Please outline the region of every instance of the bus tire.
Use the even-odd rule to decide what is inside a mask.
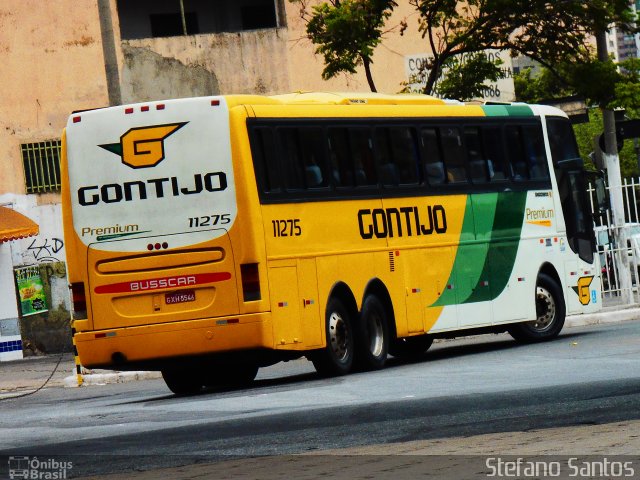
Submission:
[[[364,300],[360,316],[360,322],[356,325],[355,350],[355,358],[356,366],[362,370],[374,370],[383,368],[387,359],[389,344],[389,327],[388,314],[384,306],[377,296],[373,295],[368,295]]]
[[[180,370],[162,370],[162,376],[168,388],[176,395],[191,395],[199,393],[202,390],[203,384],[198,375],[186,370],[182,369]]]
[[[344,375],[350,372],[353,364],[354,354],[353,324],[351,320],[349,312],[340,299],[336,297],[331,297],[327,305],[325,323],[326,347],[313,353],[311,359],[317,372],[324,376],[335,376]]]
[[[239,387],[251,384],[257,375],[259,368],[257,365],[251,364],[240,364],[226,367],[220,366],[216,366],[212,373],[209,374],[205,382],[205,386],[210,388],[227,386],[232,387]]]
[[[542,272],[538,277],[536,287],[536,320],[532,321],[519,323],[512,326],[508,329],[509,334],[516,340],[523,343],[530,343],[548,340],[557,337],[564,325],[566,310],[561,288],[555,280]]]
[[[429,335],[420,335],[409,337],[396,339],[391,345],[390,349],[390,353],[393,357],[402,359],[413,360],[417,359],[425,353],[433,343],[433,337]]]

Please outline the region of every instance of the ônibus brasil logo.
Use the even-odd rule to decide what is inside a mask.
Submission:
[[[121,157],[123,163],[133,169],[154,167],[165,158],[164,140],[189,122],[178,123],[143,127],[132,128],[122,135],[119,143],[105,144],[99,146],[104,149]]]

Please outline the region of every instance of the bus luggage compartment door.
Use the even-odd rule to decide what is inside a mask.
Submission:
[[[237,315],[239,311],[233,256],[229,237],[226,233],[212,241],[195,246],[155,251],[136,252],[137,248],[128,253],[99,250],[100,244],[90,245],[88,259],[89,287],[91,291],[91,314],[94,329],[98,330],[233,315]],[[145,242],[152,246],[163,239],[146,238]],[[131,240],[133,248],[135,242],[139,243],[141,239]]]

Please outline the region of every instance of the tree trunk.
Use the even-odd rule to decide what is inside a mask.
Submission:
[[[437,57],[433,59],[431,71],[430,69],[425,86],[423,90],[423,93],[428,95],[432,94],[436,84],[436,82],[440,74],[441,63]]]
[[[371,63],[368,59],[364,58],[362,58],[366,76],[369,87],[372,92],[377,92],[373,79],[370,67],[370,63]]]

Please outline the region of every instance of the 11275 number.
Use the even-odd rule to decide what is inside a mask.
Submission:
[[[272,220],[273,234],[274,237],[280,237],[299,236],[303,233],[301,227],[299,223],[301,219],[288,219],[284,220]]]

